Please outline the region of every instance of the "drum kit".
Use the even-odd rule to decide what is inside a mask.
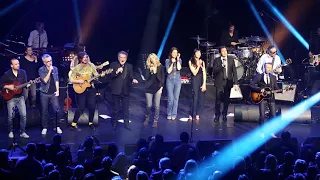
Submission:
[[[235,62],[237,73],[238,80],[245,82],[249,82],[256,73],[256,66],[260,57],[266,52],[267,48],[270,44],[265,38],[257,36],[249,36],[251,37],[246,37],[239,39],[237,45],[233,47],[227,47],[228,51],[228,56],[232,56],[235,58]],[[213,42],[206,41],[206,38],[201,37],[197,36],[189,38],[197,41],[198,48],[199,50],[201,46],[204,50],[203,51],[206,56],[207,73],[208,73],[209,78],[206,79],[213,79],[214,77],[212,71],[214,60],[215,59],[221,56],[219,49],[220,47],[215,45],[217,44]]]

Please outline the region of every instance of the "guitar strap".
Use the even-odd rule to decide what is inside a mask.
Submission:
[[[273,57],[272,62],[272,71],[274,67],[275,57]]]

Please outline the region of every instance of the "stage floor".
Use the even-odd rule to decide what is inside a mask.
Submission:
[[[62,137],[63,143],[69,143],[74,153],[87,135],[88,136],[93,135],[97,136],[100,142],[114,142],[118,144],[120,150],[123,150],[125,144],[130,144],[135,143],[138,138],[147,138],[158,133],[163,135],[165,140],[178,140],[179,136],[182,131],[191,132],[191,123],[180,121],[179,118],[187,118],[188,116],[190,100],[184,99],[182,98],[179,102],[178,118],[174,121],[168,121],[166,118],[166,99],[164,96],[161,101],[161,107],[159,123],[159,127],[155,129],[150,126],[145,128],[142,123],[144,119],[145,103],[145,99],[142,94],[136,91],[138,89],[132,91],[130,101],[130,118],[132,131],[125,130],[120,122],[117,130],[113,131],[110,121],[110,119],[99,118],[99,125],[95,131],[91,131],[88,126],[81,126],[82,131],[80,132],[70,131],[65,125],[61,127],[63,131]],[[206,100],[203,113],[199,124],[194,124],[193,133],[193,141],[196,142],[199,140],[226,139],[235,139],[249,132],[259,125],[255,123],[238,122],[236,124],[232,115],[234,110],[234,104],[229,105],[228,122],[213,122],[214,110],[214,100]],[[290,131],[293,137],[297,137],[300,144],[309,136],[320,136],[320,124],[316,123],[310,124],[301,124],[293,123],[284,129]],[[51,140],[54,133],[52,128],[48,129],[48,133],[45,137],[41,135],[41,126],[27,129],[30,139],[22,139],[18,136],[17,141],[19,145],[24,146],[29,142],[42,143],[51,143]],[[0,148],[7,148],[13,142],[8,137],[6,126],[2,126],[0,136]],[[99,99],[99,114],[111,116],[111,103],[103,99]],[[320,108],[313,108],[317,115],[318,118],[320,113]],[[2,117],[2,121],[6,120]]]

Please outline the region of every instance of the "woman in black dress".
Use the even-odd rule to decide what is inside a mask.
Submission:
[[[201,57],[201,52],[199,49],[195,49],[192,57],[188,62],[191,73],[192,95],[193,93],[192,103],[189,118],[191,120],[195,117],[196,121],[200,121],[200,115],[202,111],[204,102],[206,87],[206,73],[205,62],[200,59]]]

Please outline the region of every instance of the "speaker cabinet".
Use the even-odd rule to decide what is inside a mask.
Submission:
[[[257,105],[235,105],[234,108],[234,122],[259,122],[260,115],[259,114],[259,106]]]
[[[81,115],[77,123],[83,125],[88,125],[89,121],[89,113],[87,108],[86,107],[84,111]],[[68,121],[68,125],[70,125],[72,123],[76,110],[76,108],[71,108],[68,110],[67,117]],[[93,123],[94,125],[98,125],[99,116],[98,111],[99,110],[95,110],[94,118],[93,119]]]

